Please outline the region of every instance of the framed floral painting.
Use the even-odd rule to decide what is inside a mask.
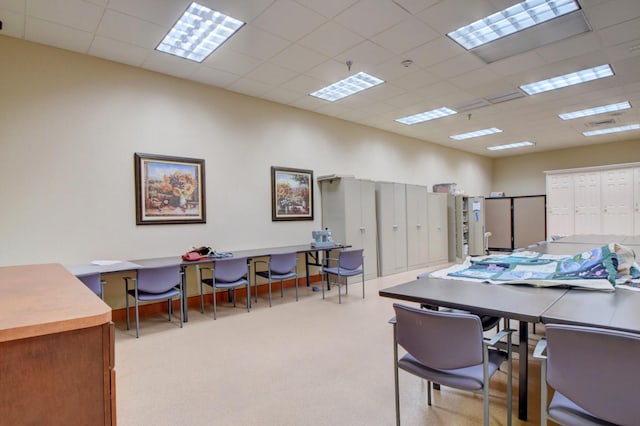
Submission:
[[[313,171],[271,166],[272,217],[272,221],[313,220]]]
[[[134,157],[136,209],[136,224],[140,225],[153,224],[171,224],[206,223],[205,182],[205,164],[203,159],[198,159],[139,153],[135,153]]]

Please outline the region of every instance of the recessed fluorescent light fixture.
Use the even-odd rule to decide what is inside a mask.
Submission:
[[[536,144],[528,141],[521,141],[523,142],[519,142],[503,145],[502,145],[487,147],[487,149],[493,151],[498,150],[511,149],[523,147],[534,146]]]
[[[461,140],[478,137],[502,132],[502,130],[497,128],[489,128],[466,133],[450,136],[450,138],[457,140]]]
[[[444,107],[440,108],[397,119],[395,121],[402,123],[402,124],[411,125],[435,119],[443,117],[450,115],[457,114],[457,112],[451,109]]]
[[[605,105],[567,113],[559,114],[559,117],[563,120],[568,120],[590,116],[600,114],[618,111],[627,109],[631,108],[630,102],[626,101],[620,103]]]
[[[466,49],[469,50],[517,32],[580,9],[576,1],[572,0],[527,0],[467,25],[447,34],[452,39]]]
[[[636,130],[640,129],[640,124],[631,124],[628,125],[611,128],[597,130],[584,132],[583,133],[584,136],[594,136],[598,135],[614,133],[621,132]]]
[[[520,88],[529,95],[531,95],[548,91],[562,88],[573,85],[608,77],[614,75],[610,65],[606,64],[597,67],[586,69],[540,81],[520,86]]]
[[[333,102],[343,98],[378,85],[384,83],[384,81],[368,74],[360,71],[359,73],[337,82],[312,93],[309,95]]]
[[[231,17],[193,2],[156,48],[157,50],[197,62],[201,62],[244,25],[244,22]]]

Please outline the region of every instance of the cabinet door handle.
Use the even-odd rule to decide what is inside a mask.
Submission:
[[[398,227],[398,225],[392,225],[393,229],[397,229]]]
[[[360,227],[360,229],[359,227],[360,231],[364,232],[366,229],[365,227]]]
[[[418,229],[421,229],[422,225],[420,224],[418,224],[416,225]]]

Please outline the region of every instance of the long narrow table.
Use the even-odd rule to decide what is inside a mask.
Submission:
[[[520,359],[519,368],[519,394],[518,417],[522,420],[527,420],[528,374],[528,323],[538,322],[542,314],[561,298],[569,290],[557,288],[542,288],[523,285],[512,285],[490,284],[466,281],[435,278],[424,278],[384,289],[379,291],[380,296],[423,304],[427,304],[471,311],[476,313],[502,317],[519,321],[519,334],[518,351]]]
[[[169,256],[169,257],[138,259],[106,265],[85,264],[69,266],[66,267],[70,272],[77,276],[83,275],[88,273],[97,272],[102,274],[119,272],[134,271],[141,268],[168,265],[180,265],[183,271],[182,279],[185,280],[185,271],[187,267],[194,266],[198,267],[203,264],[214,262],[221,258],[211,257],[195,261],[183,261],[181,256]],[[351,247],[351,246],[337,243],[331,246],[321,247],[313,247],[309,244],[296,245],[266,248],[256,249],[240,250],[231,252],[233,257],[247,257],[250,261],[257,258],[264,257],[274,254],[293,252],[305,255],[305,266],[306,282],[308,286],[310,281],[309,266],[323,266],[329,252],[333,250],[338,250]],[[188,322],[187,296],[184,296],[183,303],[184,321]],[[183,288],[186,288],[186,282],[183,280]],[[320,253],[324,253],[324,259],[320,257]]]

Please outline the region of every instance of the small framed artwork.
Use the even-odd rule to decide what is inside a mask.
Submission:
[[[272,217],[272,221],[313,220],[313,171],[271,166]]]
[[[134,160],[136,208],[136,225],[157,224],[171,224],[206,223],[205,182],[205,163],[203,159],[197,159],[138,153],[134,153]]]

